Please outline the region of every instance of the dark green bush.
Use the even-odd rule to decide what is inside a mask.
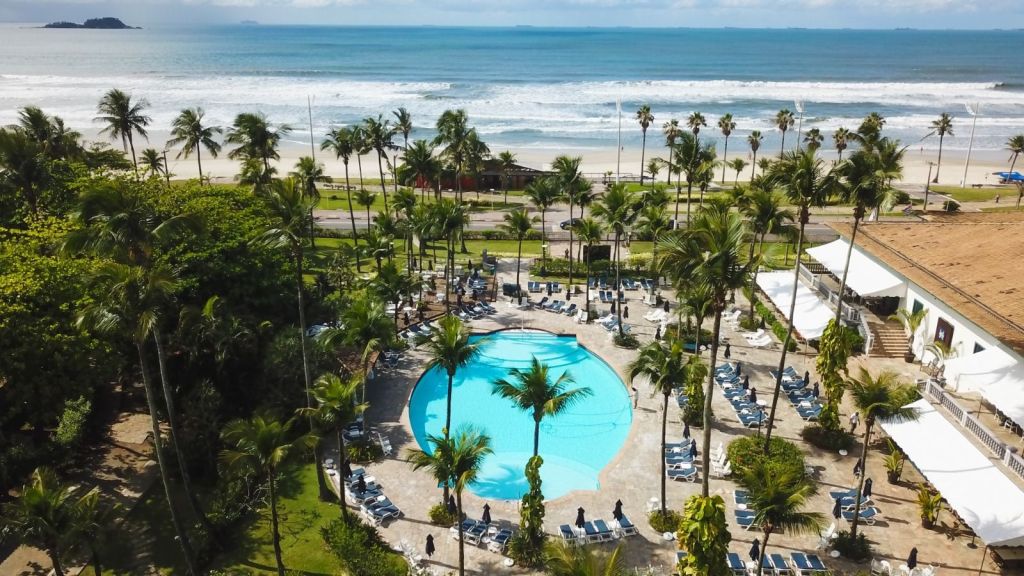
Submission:
[[[635,349],[639,347],[640,343],[636,336],[629,333],[620,334],[616,331],[613,341],[618,347],[629,349]]]
[[[818,448],[829,451],[848,450],[852,447],[854,440],[853,436],[843,429],[833,430],[826,429],[816,424],[804,427],[801,433],[801,437],[810,444]]]
[[[340,517],[321,529],[321,534],[327,548],[340,560],[345,572],[353,576],[406,576],[409,567],[402,557],[392,552],[375,528],[357,520],[347,523]]]
[[[64,409],[59,419],[59,423],[55,433],[55,442],[65,448],[72,448],[78,445],[85,434],[89,415],[92,411],[91,402],[83,396],[74,400],[70,399],[65,400]]]
[[[778,338],[780,342],[784,342],[787,334],[787,325],[779,321],[771,309],[760,302],[756,304],[756,310],[761,317],[763,317],[770,327],[774,335]],[[790,341],[789,346],[789,351],[796,351],[797,347],[795,339]]]
[[[349,443],[346,446],[349,456],[350,461],[358,463],[366,463],[374,461],[378,459],[382,456],[381,448],[375,443],[365,439]]]
[[[764,444],[764,437],[748,436],[732,441],[727,448],[728,458],[731,462],[735,477],[742,477],[756,462],[767,461],[768,468],[779,471],[791,469],[801,477],[805,474],[805,463],[802,451],[793,443],[778,437],[772,437],[770,444],[770,455],[766,457],[763,450]]]
[[[870,558],[872,554],[871,546],[862,532],[858,534],[856,538],[852,538],[849,531],[843,530],[838,532],[837,537],[833,540],[832,545],[835,550],[839,551],[841,555],[856,561],[861,561]]]
[[[451,526],[457,523],[458,514],[449,512],[447,506],[438,503],[431,507],[428,514],[431,522],[433,524],[441,526]]]

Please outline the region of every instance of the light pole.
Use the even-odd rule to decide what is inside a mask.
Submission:
[[[802,122],[804,111],[804,104],[802,100],[797,100],[793,102],[799,115],[798,118],[798,133],[797,135],[798,151],[800,151],[802,146],[802,140],[801,136],[802,128]]]
[[[980,103],[976,103],[973,107],[969,104],[965,104],[966,109],[969,114],[973,116],[972,130],[969,143],[969,147],[966,159],[963,178],[961,182],[961,188],[966,188],[966,182],[973,146],[978,115],[980,114]]]
[[[542,259],[541,276],[546,276],[547,272],[546,267],[546,261],[548,244],[542,243],[541,247],[542,249]]]
[[[927,208],[930,188],[932,169],[935,164],[934,162],[928,161],[927,163],[929,168],[928,175],[926,181],[924,203],[923,208],[923,212],[927,213]]]

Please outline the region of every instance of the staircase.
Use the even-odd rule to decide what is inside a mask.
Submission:
[[[875,357],[902,358],[906,350],[907,344],[907,336],[901,324],[897,321],[887,320],[883,322],[872,319],[868,323],[872,333],[872,345],[868,356]]]

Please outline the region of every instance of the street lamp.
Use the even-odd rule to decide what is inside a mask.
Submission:
[[[542,243],[541,247],[542,249],[542,257],[541,276],[546,276],[547,272],[546,267],[546,263],[548,244]]]
[[[794,101],[794,105],[799,115],[798,120],[798,132],[797,136],[798,150],[799,152],[801,149],[801,140],[802,122],[804,111],[804,103],[800,100]]]
[[[972,129],[969,143],[969,147],[966,159],[963,178],[961,184],[961,188],[966,188],[966,182],[973,146],[978,115],[980,114],[980,103],[975,103],[972,108],[972,104],[965,104],[967,113],[974,117],[973,118]]]
[[[761,435],[761,428],[763,420],[764,414],[764,409],[766,406],[766,400],[757,400],[756,404],[758,412],[758,437],[762,436]]]
[[[935,163],[929,160],[927,163],[929,167],[928,176],[926,180],[925,193],[923,209],[922,209],[926,214],[927,210],[931,179],[932,169],[935,165]]]

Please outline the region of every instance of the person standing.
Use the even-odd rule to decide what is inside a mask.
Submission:
[[[855,431],[859,423],[859,412],[854,411],[849,418],[850,426],[850,432],[852,435]]]
[[[425,552],[429,559],[434,554],[436,550],[434,542],[434,539],[432,535],[428,534],[426,538]]]
[[[723,353],[724,359],[728,360],[731,359],[731,347],[730,343],[727,342],[725,345],[724,354]]]
[[[633,403],[633,407],[635,410],[638,406],[639,393],[638,389],[634,386],[633,388],[632,386]]]

